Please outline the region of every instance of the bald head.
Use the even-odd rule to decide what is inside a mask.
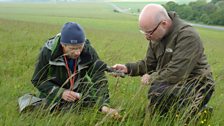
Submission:
[[[145,6],[141,12],[139,16],[139,25],[141,28],[148,27],[150,27],[147,25],[152,24],[150,25],[155,25],[161,21],[164,20],[169,19],[169,17],[165,8],[162,6],[158,4],[149,4]]]

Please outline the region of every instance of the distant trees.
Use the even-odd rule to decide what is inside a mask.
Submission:
[[[191,21],[200,22],[207,24],[220,25],[224,25],[224,0],[211,0],[211,2],[207,3],[206,0],[198,0],[194,2],[190,2],[188,5],[184,4],[180,5],[172,1],[171,2],[167,2],[164,6],[168,11],[176,11],[181,18],[184,19]]]
[[[118,13],[120,12],[116,9],[113,9],[114,12]]]

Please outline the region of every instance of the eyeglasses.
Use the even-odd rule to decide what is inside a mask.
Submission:
[[[67,50],[72,51],[80,51],[84,48],[84,44],[86,43],[82,43],[80,44],[63,44],[63,45]]]
[[[160,21],[156,27],[152,30],[150,31],[146,31],[140,30],[141,33],[146,35],[150,35],[151,36],[158,28],[163,21]]]

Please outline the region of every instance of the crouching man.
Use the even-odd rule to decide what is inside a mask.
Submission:
[[[40,94],[39,98],[42,100],[45,99],[47,105],[54,109],[58,109],[71,108],[79,105],[82,107],[92,107],[96,105],[102,113],[107,113],[115,115],[119,117],[118,111],[109,107],[108,105],[109,101],[108,81],[103,70],[100,71],[94,64],[99,58],[96,52],[89,42],[85,37],[83,29],[79,24],[72,22],[67,22],[63,27],[60,33],[55,36],[47,41],[41,50],[36,65],[34,73],[32,79],[32,84],[39,90]],[[19,101],[26,100],[22,96]],[[34,100],[33,104],[36,100],[32,97],[31,102]],[[20,108],[21,110],[21,103]]]

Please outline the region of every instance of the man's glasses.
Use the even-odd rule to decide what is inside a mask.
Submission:
[[[151,36],[158,28],[163,21],[160,21],[156,27],[152,30],[150,31],[146,31],[140,30],[141,33],[146,35],[150,35]]]

